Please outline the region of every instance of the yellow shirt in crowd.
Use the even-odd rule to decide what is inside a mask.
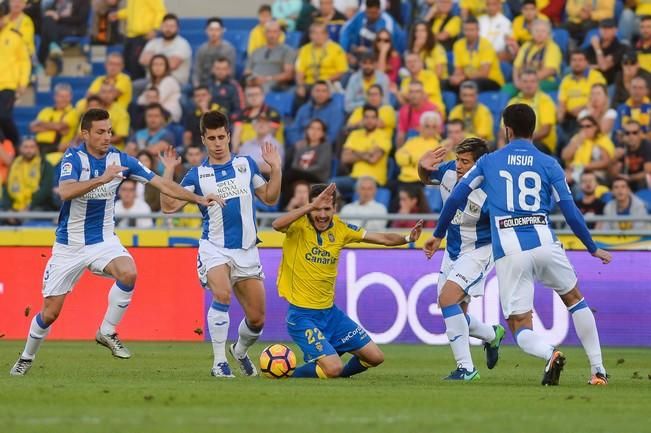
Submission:
[[[572,165],[577,165],[584,166],[593,161],[593,157],[595,153],[595,147],[597,147],[608,154],[610,158],[614,158],[615,148],[613,143],[607,135],[601,134],[594,139],[584,139],[575,153],[572,161]]]
[[[31,71],[31,63],[27,46],[19,33],[6,25],[0,32],[0,58],[3,64],[0,70],[0,90],[15,90],[20,87],[25,87],[28,85]]]
[[[421,157],[427,152],[440,147],[439,141],[435,138],[425,138],[421,136],[415,136],[406,141],[406,143],[395,152],[395,159],[397,164],[400,168],[400,172],[398,178],[399,181],[408,183],[419,181],[418,170],[418,164]]]
[[[536,126],[535,133],[537,133],[543,125],[551,125],[550,133],[540,141],[551,151],[552,155],[556,153],[557,142],[556,125],[557,118],[556,113],[556,107],[554,102],[551,97],[542,91],[538,91],[533,98],[526,98],[520,93],[509,101],[507,105],[522,103],[526,104],[533,108],[536,114]]]
[[[430,53],[421,53],[421,60],[424,62],[426,69],[430,70],[434,73],[439,65],[443,66],[442,70],[442,74],[437,78],[442,79],[447,79],[449,74],[448,73],[448,61],[446,52],[442,45],[437,43]]]
[[[565,76],[561,82],[559,89],[558,96],[559,103],[563,103],[568,111],[572,111],[587,104],[592,86],[599,83],[606,84],[606,80],[599,71],[592,69],[587,69],[586,73],[577,78],[572,74]]]
[[[461,103],[453,108],[449,116],[449,120],[458,119],[464,121],[464,130],[470,135],[479,137],[489,141],[494,141],[493,126],[493,118],[489,109],[484,104],[477,104],[477,107],[471,111],[466,111]]]
[[[384,128],[379,128],[387,134],[387,136],[392,137],[396,126],[396,113],[394,109],[391,105],[383,105],[378,109],[378,113],[379,119],[384,123]],[[363,119],[363,107],[358,107],[353,110],[350,116],[347,123],[348,125],[359,124]]]
[[[121,93],[116,102],[125,109],[127,109],[132,99],[132,83],[130,77],[124,73],[120,73],[113,79],[109,78],[105,75],[97,77],[91,84],[88,90],[89,94],[98,94],[102,85],[106,82],[110,82]]]
[[[34,23],[30,17],[24,13],[20,13],[14,20],[10,20],[9,16],[5,16],[5,23],[10,22],[10,27],[19,32],[21,36],[27,47],[30,56],[34,54],[35,50],[35,41],[34,37],[35,31]]]
[[[453,49],[455,68],[460,67],[466,74],[478,71],[483,64],[490,64],[490,69],[487,78],[494,81],[500,85],[504,85],[504,78],[500,69],[499,60],[495,51],[491,44],[487,39],[480,37],[478,43],[473,47],[468,47],[467,39],[463,38],[454,43]]]
[[[454,39],[461,33],[462,22],[460,16],[452,16],[443,27],[445,21],[445,17],[435,17],[432,24],[432,30],[434,34],[442,33],[443,32],[447,32],[450,37]]]
[[[532,36],[530,32],[529,25],[525,21],[524,16],[519,15],[513,19],[512,28],[512,34],[514,39],[520,44],[532,40]],[[549,21],[549,19],[546,15],[539,13],[537,15],[536,20],[540,20]]]
[[[644,16],[651,15],[651,0],[637,0],[637,6],[635,10],[637,16]]]
[[[356,179],[363,176],[372,176],[381,187],[387,183],[387,168],[388,154],[392,148],[391,137],[386,135],[384,131],[377,129],[369,133],[364,129],[359,129],[350,133],[344,145],[344,149],[349,149],[356,152],[370,152],[379,147],[383,151],[383,155],[376,164],[371,164],[362,160],[354,163],[350,176]]]
[[[573,23],[579,23],[583,20],[581,17],[581,10],[586,4],[592,9],[590,14],[592,21],[598,22],[604,19],[614,17],[615,0],[566,0],[565,10],[567,17],[567,21]]]
[[[441,89],[439,80],[435,73],[429,70],[423,69],[418,73],[417,80],[421,82],[429,101],[436,105],[442,113],[445,113],[445,107],[443,103]],[[402,79],[400,87],[400,93],[405,97],[407,97],[409,86],[412,80],[411,76]]]
[[[163,0],[126,0],[126,7],[119,10],[117,14],[118,18],[122,20],[126,20],[126,36],[132,38],[145,35],[159,28],[166,13],[165,5]]]
[[[306,84],[310,85],[319,80],[329,80],[334,76],[348,71],[348,63],[345,51],[336,42],[328,41],[325,46],[320,48],[316,47],[311,43],[306,44],[299,51],[296,62],[296,71],[304,74]]]
[[[249,37],[247,50],[247,54],[250,55],[256,50],[267,45],[267,41],[265,33],[265,26],[259,24],[251,30]],[[279,39],[279,43],[281,44],[285,42],[285,34],[281,32]]]
[[[68,126],[68,131],[65,135],[61,136],[59,143],[64,144],[70,143],[76,136],[78,131],[77,130],[80,120],[78,112],[71,105],[61,110],[59,110],[54,107],[46,107],[41,110],[37,116],[36,120],[43,122],[65,122]],[[38,143],[42,143],[51,144],[55,143],[57,133],[54,131],[45,131],[36,134],[35,138]]]
[[[559,47],[553,40],[549,39],[544,46],[536,46],[533,41],[526,42],[520,49],[514,61],[513,66],[520,69],[532,69],[537,71],[546,68],[550,68],[555,70],[556,76],[560,76],[562,59],[562,53]],[[554,82],[556,77],[552,76],[546,79]]]

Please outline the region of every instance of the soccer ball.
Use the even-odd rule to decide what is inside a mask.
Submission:
[[[282,344],[272,344],[264,349],[260,356],[260,368],[263,375],[269,378],[276,379],[286,378],[292,375],[296,367],[296,357],[293,351],[288,347]]]

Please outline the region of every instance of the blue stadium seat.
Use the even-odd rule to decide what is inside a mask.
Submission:
[[[504,93],[500,91],[488,91],[484,92],[480,92],[478,98],[479,102],[483,104],[490,110],[492,114],[494,119],[499,119],[504,108],[508,102],[508,94]]]
[[[204,29],[198,30],[189,30],[185,29],[180,32],[181,36],[186,39],[192,48],[194,53],[198,47],[206,41],[206,35]]]
[[[512,81],[513,69],[513,64],[510,62],[501,61],[500,64],[501,71],[507,83]]]
[[[234,30],[246,30],[247,32],[254,28],[258,24],[258,20],[255,18],[223,18],[223,23],[227,30],[233,29]],[[206,20],[203,20],[204,25]]]
[[[457,96],[454,92],[448,91],[444,91],[442,95],[443,101],[444,104],[446,108],[446,111],[448,114],[457,103]]]
[[[648,189],[643,189],[638,191],[635,193],[638,198],[645,202],[648,212],[651,213],[651,189],[646,188]]]
[[[14,119],[19,120],[25,119],[34,120],[40,111],[42,107],[36,106],[16,106],[14,109]]]
[[[424,190],[431,212],[435,213],[439,213],[443,206],[442,196],[441,195],[439,186],[427,186]]]
[[[93,62],[91,65],[91,72],[93,76],[97,76],[104,75],[105,73],[105,64],[102,62]]]
[[[389,180],[393,180],[398,178],[400,171],[400,169],[395,160],[393,157],[389,157],[387,161],[388,168],[387,169],[387,177]]]
[[[179,18],[179,26],[182,31],[205,30],[206,18]],[[226,21],[226,19],[223,20]]]
[[[553,28],[553,39],[562,51],[563,57],[565,59],[567,59],[568,52],[569,46],[569,39],[570,39],[568,31],[564,29],[560,28]]]
[[[36,95],[35,104],[40,107],[49,106],[53,105],[53,96],[51,92],[37,92]]]
[[[289,31],[291,32],[287,32],[285,42],[287,45],[295,49],[299,49],[301,41],[303,37],[303,33],[299,31]]]
[[[448,66],[448,74],[451,75],[453,74],[454,70],[454,59],[453,52],[451,51],[446,51],[446,54]]]
[[[606,203],[610,202],[613,198],[612,192],[609,191],[605,193],[599,198],[605,203]]]
[[[93,76],[58,76],[53,78],[52,79],[51,84],[52,90],[58,83],[65,83],[70,84],[74,91],[83,90],[84,94],[92,82],[96,78]]]
[[[614,17],[617,23],[618,23],[625,6],[623,1],[621,0],[616,0],[614,10]]]
[[[388,209],[390,204],[391,197],[391,193],[389,189],[387,188],[379,187],[377,190],[375,198],[376,201],[382,204]]]
[[[238,54],[243,53],[245,54],[248,47],[248,42],[250,30],[227,30],[224,34],[224,39],[230,42],[235,48]]]
[[[294,90],[288,90],[283,92],[268,92],[265,97],[265,102],[271,107],[277,110],[282,116],[286,117],[290,116],[294,99]]]

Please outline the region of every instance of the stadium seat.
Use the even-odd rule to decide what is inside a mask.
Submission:
[[[614,10],[614,17],[617,23],[618,23],[625,6],[624,1],[620,0],[616,0]]]
[[[431,212],[435,213],[439,213],[443,206],[442,196],[441,195],[439,186],[427,186],[424,190]]]
[[[506,82],[510,82],[512,81],[513,69],[513,64],[510,62],[501,61],[500,64],[501,71],[504,77]]]
[[[303,33],[299,31],[289,31],[291,32],[287,32],[285,42],[287,45],[295,49],[299,49],[301,41],[303,37]]]
[[[564,59],[567,59],[568,52],[569,46],[569,39],[570,39],[568,31],[564,29],[560,28],[553,28],[553,38],[554,42],[558,45],[562,52]]]
[[[53,90],[55,86],[60,83],[67,83],[73,88],[73,92],[77,93],[78,91],[82,91],[84,94],[92,82],[96,78],[93,76],[59,76],[52,78],[51,87]]]
[[[246,30],[247,32],[254,28],[258,24],[258,20],[255,18],[222,18],[224,25],[227,30]],[[203,20],[203,24],[205,25],[205,20]]]
[[[391,197],[391,193],[389,189],[382,187],[378,187],[375,197],[375,201],[384,205],[388,209],[390,205]],[[360,199],[356,191],[353,196],[353,201]]]
[[[647,188],[648,189],[643,189],[638,191],[635,193],[638,198],[645,202],[648,212],[651,213],[651,189]]]
[[[606,203],[610,202],[613,198],[612,192],[608,191],[609,192],[605,192],[600,198],[604,203]]]
[[[509,98],[507,94],[500,91],[487,91],[485,92],[480,92],[478,96],[479,102],[484,105],[490,110],[492,115],[494,119],[500,119],[502,111],[507,103]]]
[[[448,114],[457,103],[457,96],[454,92],[448,91],[444,91],[442,95],[444,105],[445,105]]]
[[[271,107],[277,110],[282,116],[287,117],[291,115],[292,107],[294,99],[294,91],[292,90],[281,92],[268,92],[265,97],[265,102]]]

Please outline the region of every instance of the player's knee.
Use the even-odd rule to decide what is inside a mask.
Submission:
[[[246,322],[248,327],[252,330],[258,332],[262,331],[264,327],[265,322],[265,318],[264,313],[260,313],[260,314],[253,315],[252,317],[247,317]]]
[[[373,367],[376,367],[380,365],[384,362],[384,355],[382,351],[378,349],[371,353],[364,359],[364,363],[368,364]]]
[[[50,325],[57,320],[58,317],[60,313],[60,311],[52,310],[43,310],[40,314],[43,321],[46,325]]]
[[[580,302],[583,297],[579,290],[577,285],[577,287],[575,287],[569,292],[565,294],[560,296],[564,303],[567,307],[570,307]]]
[[[125,285],[130,287],[134,287],[137,279],[137,272],[135,268],[130,269],[126,269],[119,272],[117,276],[117,281]]]
[[[326,362],[319,362],[318,364],[321,369],[325,375],[329,378],[335,378],[340,376],[343,371],[344,366],[339,357],[335,359],[329,360]]]

